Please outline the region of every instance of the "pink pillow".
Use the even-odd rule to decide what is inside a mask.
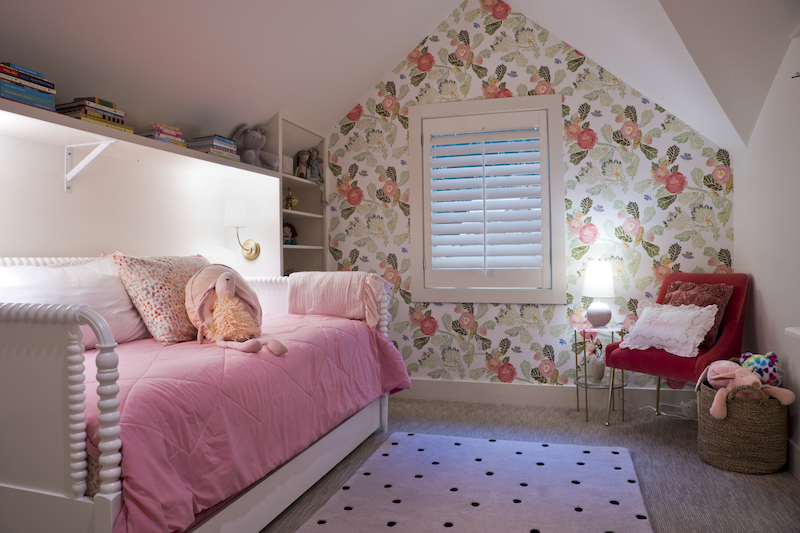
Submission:
[[[668,305],[677,306],[694,304],[700,307],[704,307],[713,304],[717,305],[717,311],[713,325],[705,336],[700,346],[711,349],[716,342],[720,325],[727,305],[733,293],[733,286],[722,283],[714,284],[699,284],[692,282],[676,281],[670,284],[664,298],[663,303]]]
[[[191,256],[133,257],[115,253],[114,260],[125,288],[150,333],[159,343],[166,345],[197,339],[197,331],[188,316],[185,304],[185,288],[188,280],[210,262],[200,255]]]

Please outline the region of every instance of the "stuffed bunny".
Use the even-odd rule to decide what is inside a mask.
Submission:
[[[794,402],[795,394],[790,390],[770,385],[762,384],[759,376],[750,368],[741,367],[733,363],[737,368],[724,374],[719,374],[716,380],[730,380],[726,385],[718,389],[709,411],[712,416],[719,420],[727,418],[727,405],[726,400],[729,393],[736,389],[735,398],[756,399],[762,398],[758,390],[776,399],[783,405],[788,405]]]

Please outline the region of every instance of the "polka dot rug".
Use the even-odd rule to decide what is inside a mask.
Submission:
[[[298,532],[303,533],[391,533],[464,532],[543,533],[598,532],[635,533],[652,531],[630,454],[626,448],[525,442],[405,433],[394,433]]]

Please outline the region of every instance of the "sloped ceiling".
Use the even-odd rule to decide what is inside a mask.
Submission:
[[[275,1],[139,0],[124,3],[95,0],[42,0],[34,2],[2,2],[0,13],[1,59],[39,70],[58,85],[57,103],[78,96],[97,96],[116,101],[134,127],[159,122],[178,126],[189,136],[210,133],[228,135],[241,123],[266,123],[279,109],[327,133],[377,81],[456,8],[459,0],[351,0],[335,3],[318,0]],[[509,4],[572,45],[720,145],[734,150],[746,144],[779,64],[800,21],[800,2],[794,0],[539,0],[513,0]]]

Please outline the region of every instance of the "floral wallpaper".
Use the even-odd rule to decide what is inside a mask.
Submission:
[[[337,190],[329,195],[330,223],[328,230],[329,250],[341,270],[359,270],[377,273],[393,284],[390,336],[400,350],[412,378],[560,385],[568,385],[575,377],[576,352],[583,353],[583,340],[574,344],[573,330],[584,326],[584,312],[592,300],[580,296],[581,278],[588,259],[605,259],[614,263],[617,297],[611,304],[614,324],[627,329],[635,322],[638,301],[654,299],[665,276],[671,271],[731,272],[733,243],[733,173],[728,151],[713,145],[691,127],[502,0],[465,0],[341,120],[330,137],[329,165]],[[567,305],[529,305],[417,302],[410,291],[409,215],[417,206],[409,204],[408,109],[414,105],[487,98],[508,98],[545,94],[562,94],[567,250]],[[632,386],[653,386],[655,377],[634,374]],[[668,382],[673,389],[685,386],[682,382]],[[602,344],[611,339],[591,339]]]

